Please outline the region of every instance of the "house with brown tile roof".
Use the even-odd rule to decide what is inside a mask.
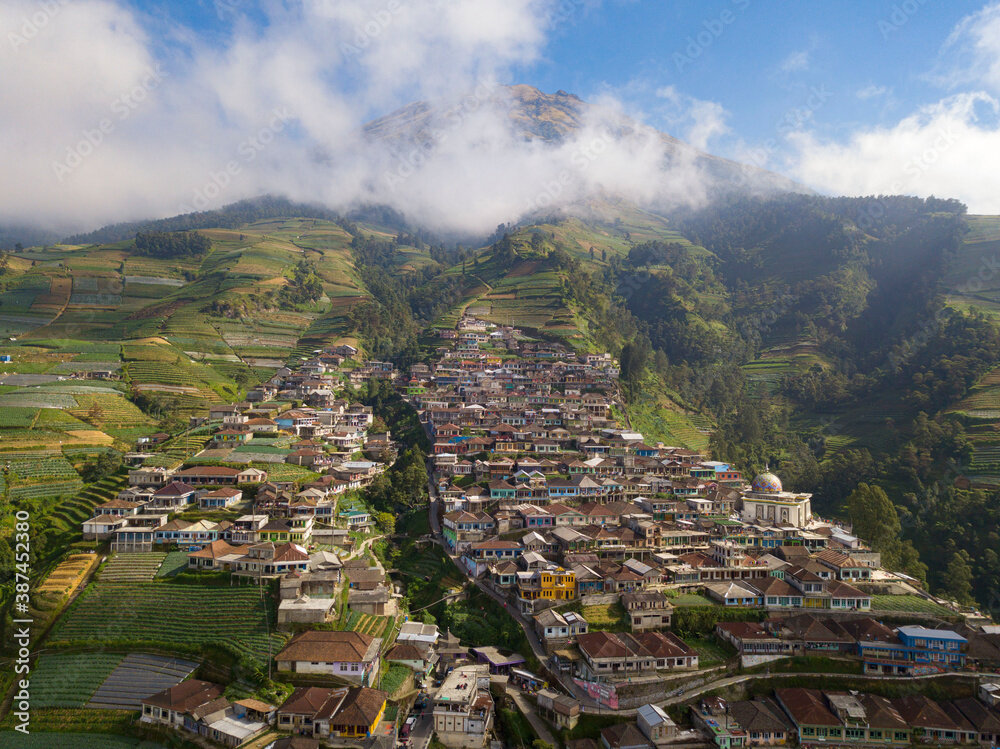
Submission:
[[[220,539],[207,544],[200,549],[187,555],[189,568],[194,569],[225,570],[231,569],[238,559],[242,558],[246,552],[245,547],[231,545],[225,541]]]
[[[295,635],[276,656],[278,671],[319,674],[335,676],[354,683],[369,684],[377,677],[379,666],[379,656],[382,640],[365,634],[354,632],[309,630]]]
[[[962,743],[973,743],[977,740],[976,733],[970,726],[964,728],[954,721],[945,709],[935,701],[923,695],[908,695],[894,699],[893,703],[905,722],[913,728],[914,737],[918,743],[931,743],[935,745],[942,745]]]
[[[698,668],[698,654],[674,634],[653,631],[637,633],[589,632],[577,635],[577,646],[584,658],[585,674],[588,678],[602,677],[613,679],[627,678],[629,674],[667,670]]]
[[[218,684],[191,678],[141,700],[143,721],[177,727],[183,726],[184,716],[196,708],[220,697],[224,689]]]

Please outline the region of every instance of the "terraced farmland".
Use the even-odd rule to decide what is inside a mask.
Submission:
[[[273,616],[273,612],[265,612],[265,605],[256,586],[230,588],[171,584],[157,581],[124,583],[101,581],[92,585],[75,601],[53,630],[51,637],[53,643],[89,642],[110,645],[150,643],[168,650],[189,652],[201,645],[229,643],[263,660],[283,647],[285,637],[272,631],[269,637],[266,616]]]
[[[54,529],[64,534],[73,535],[78,533],[82,522],[93,516],[95,507],[115,497],[125,482],[125,475],[121,473],[104,479],[97,483],[81,490],[72,497],[53,506],[52,510],[46,517],[46,522]]]
[[[138,709],[142,699],[179,683],[192,673],[199,664],[194,661],[140,653],[133,653],[120,659],[116,666],[88,697],[87,707],[102,709]]]
[[[9,495],[12,499],[30,499],[62,496],[75,493],[82,485],[82,481],[72,466],[61,453],[49,451],[0,454],[0,458],[6,470]]]
[[[89,418],[103,425],[119,428],[134,427],[150,425],[154,422],[131,402],[121,395],[87,393],[74,395],[78,407],[69,411],[72,416],[81,419]]]
[[[12,428],[29,429],[33,426],[40,410],[32,407],[12,407],[0,409],[0,429],[8,429]]]
[[[114,553],[99,574],[100,579],[103,583],[141,581],[153,580],[168,554],[160,552]]]
[[[99,558],[98,554],[73,554],[63,561],[47,576],[45,580],[38,588],[39,594],[57,594],[66,595],[76,589],[85,578],[90,569],[98,562]]]
[[[618,603],[606,605],[582,606],[582,614],[593,631],[610,631],[615,632],[628,631],[629,627],[628,622],[624,608]]]
[[[939,616],[955,616],[955,612],[934,602],[915,595],[872,595],[872,607],[873,611],[890,612],[903,612],[922,613]]]
[[[358,632],[376,637],[384,637],[394,621],[392,617],[363,614],[358,614],[358,612],[350,612],[351,615],[348,620],[348,624],[345,629]]]
[[[80,708],[85,706],[98,688],[121,661],[124,655],[101,653],[79,654],[47,654],[40,656],[30,676],[32,688],[32,703],[35,708]]]
[[[143,739],[99,733],[57,732],[36,731],[26,736],[18,732],[0,732],[0,746],[9,747],[13,749],[165,749],[164,745]]]
[[[629,405],[629,415],[632,427],[643,434],[651,444],[660,441],[668,445],[697,450],[707,450],[709,440],[708,429],[710,422],[703,416],[694,417],[678,410],[664,398],[659,402],[655,402],[651,399],[635,401]]]

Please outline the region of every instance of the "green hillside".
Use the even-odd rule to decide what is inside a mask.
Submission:
[[[349,341],[369,356],[406,365],[432,357],[440,331],[467,312],[582,352],[608,351],[619,357],[627,420],[649,440],[705,451],[750,473],[769,465],[799,490],[814,491],[817,512],[844,515],[844,501],[860,480],[878,483],[890,491],[918,549],[971,549],[972,575],[980,592],[999,572],[976,528],[957,522],[944,534],[939,518],[972,501],[986,513],[1000,512],[1000,428],[1000,336],[994,323],[1000,288],[992,263],[1000,238],[1000,218],[966,215],[955,201],[883,198],[877,221],[865,199],[833,199],[796,195],[769,199],[735,198],[667,218],[612,199],[580,205],[577,214],[500,227],[491,238],[464,246],[409,228],[389,210],[373,210],[349,218],[269,199],[166,221],[110,227],[67,244],[36,247],[8,256],[0,284],[0,354],[11,356],[0,368],[0,452],[46,457],[47,475],[5,474],[4,496],[71,495],[80,483],[69,471],[103,449],[130,447],[136,437],[239,394],[284,364],[324,345]],[[111,372],[111,379],[92,379],[90,372]],[[900,565],[920,575],[911,560]]]

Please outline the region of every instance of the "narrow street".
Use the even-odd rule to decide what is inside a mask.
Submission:
[[[549,659],[544,647],[530,621],[514,608],[510,607],[505,598],[487,586],[480,579],[470,579],[480,591],[488,595],[504,607],[506,611],[522,628],[534,656],[541,664],[547,664]],[[429,502],[429,523],[433,537],[441,545],[445,552],[464,577],[469,578],[458,561],[458,556],[451,553],[443,541],[438,513],[438,501],[437,492],[432,479],[428,479]],[[580,701],[583,711],[594,712],[599,710],[598,704],[588,695],[577,687],[569,676],[562,674],[555,674],[564,691]],[[433,463],[428,459],[428,475],[433,476]]]
[[[535,707],[520,690],[507,684],[506,693],[515,703],[520,711],[526,718],[539,738],[554,747],[558,747],[560,744],[552,733],[547,722],[540,717],[535,711]]]

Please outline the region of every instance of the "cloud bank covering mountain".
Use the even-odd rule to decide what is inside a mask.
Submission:
[[[124,220],[168,216],[270,192],[342,209],[373,203],[390,205],[417,223],[445,232],[481,232],[504,222],[597,196],[614,195],[645,205],[700,204],[724,184],[760,190],[797,189],[796,184],[771,173],[710,157],[644,125],[643,103],[607,91],[584,102],[565,94],[542,96],[530,88],[505,88],[523,67],[543,58],[552,35],[597,2],[419,0],[308,0],[296,3],[213,0],[224,25],[214,33],[192,28],[169,15],[169,6],[133,6],[121,0],[9,0],[0,6],[0,149],[10,155],[0,176],[0,224],[31,225],[66,233]],[[997,5],[967,19],[951,34],[934,73],[955,90],[891,127],[860,128],[838,140],[823,139],[798,122],[764,158],[753,158],[754,146],[728,133],[724,104],[684,96],[681,85],[660,86],[659,95],[692,123],[681,134],[700,149],[748,158],[755,167],[772,168],[819,190],[848,194],[899,192],[959,197],[977,211],[1000,211],[994,160],[999,158]],[[969,177],[968,164],[981,165],[982,173]],[[795,69],[808,65],[808,55],[801,55]]]

